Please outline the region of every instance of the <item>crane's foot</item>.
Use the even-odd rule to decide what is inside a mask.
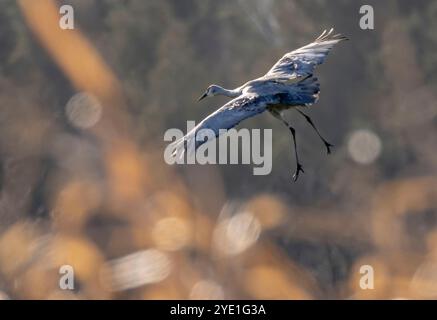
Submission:
[[[331,154],[331,147],[334,147],[334,145],[326,141],[324,141],[324,143],[327,149],[327,154]]]
[[[299,163],[297,163],[296,171],[295,172],[292,177],[294,182],[296,182],[298,178],[299,174],[299,172],[305,173],[304,172],[302,165]]]

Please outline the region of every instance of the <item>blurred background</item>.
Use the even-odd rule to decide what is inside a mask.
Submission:
[[[8,0],[0,2],[0,297],[4,299],[414,299],[437,299],[437,105],[437,1],[431,1],[261,0],[168,0],[164,1],[118,0]],[[328,157],[322,144],[303,118],[291,110],[287,115],[297,130],[298,147],[305,172],[295,184],[291,178],[294,162],[289,131],[269,114],[246,120],[240,127],[273,129],[273,171],[268,176],[253,176],[252,165],[169,166],[163,161],[164,133],[169,127],[185,130],[187,120],[199,121],[227,100],[218,97],[197,104],[196,100],[211,82],[232,88],[265,73],[284,53],[304,45],[332,26],[352,40],[338,44],[318,71],[321,87],[320,101],[308,111],[325,137],[336,146]],[[74,8],[75,30],[59,29],[60,5],[69,3]],[[374,6],[375,30],[361,30],[359,9],[364,3]],[[67,264],[74,268],[74,290],[59,289],[60,267]],[[364,290],[359,287],[361,265],[371,265],[374,270],[374,290]]]

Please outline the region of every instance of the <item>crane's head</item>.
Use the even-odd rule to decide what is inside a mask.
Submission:
[[[224,89],[217,85],[211,85],[206,89],[205,93],[197,100],[199,101],[207,97],[215,96],[222,93]]]

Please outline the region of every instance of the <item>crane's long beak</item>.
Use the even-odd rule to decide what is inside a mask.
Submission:
[[[207,95],[206,91],[198,100],[199,101],[200,101],[206,97]]]

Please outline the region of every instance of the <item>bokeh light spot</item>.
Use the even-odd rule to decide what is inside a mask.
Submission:
[[[171,273],[171,262],[168,256],[164,253],[155,249],[151,249],[138,252],[110,261],[109,264],[111,271],[111,275],[112,289],[116,291],[134,288],[147,284],[160,282],[166,278]]]
[[[258,219],[252,214],[248,212],[243,212],[237,214],[229,219],[226,219],[219,223],[215,231],[214,240],[216,247],[223,253],[229,255],[235,255],[243,252],[255,243],[259,237],[261,232],[261,225]]]
[[[190,299],[197,300],[220,300],[224,299],[224,292],[221,286],[215,282],[210,280],[203,280],[196,282],[190,293]]]
[[[190,237],[190,228],[186,220],[181,218],[175,217],[168,217],[170,218],[165,218],[158,221],[152,231],[152,236],[158,248],[163,250],[174,251],[180,249],[185,246],[188,242]]]
[[[71,124],[78,128],[85,129],[91,128],[93,126],[99,121],[102,115],[102,107],[100,103],[96,97],[88,93],[84,92],[81,92],[74,95],[68,102],[66,106],[66,113],[67,117]]]
[[[348,143],[348,151],[352,159],[358,163],[363,164],[371,164],[377,159],[381,152],[382,148],[382,144],[380,138],[373,132],[369,130],[365,129],[361,129],[355,131],[350,135]]]

